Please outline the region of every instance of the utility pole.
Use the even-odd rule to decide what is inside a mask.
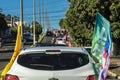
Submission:
[[[41,24],[41,21],[40,16],[41,18],[40,13],[41,15],[40,10],[40,0],[38,0],[38,16],[39,24]]]
[[[44,0],[42,0],[42,16],[43,28],[42,32],[44,33],[45,31],[45,26],[44,22],[45,18],[44,20],[45,15],[44,17],[45,12],[44,7]]]
[[[21,31],[21,40],[22,38],[21,42],[22,40],[22,45],[21,45],[23,49],[23,43],[24,45],[23,40],[23,0],[20,0],[20,19]]]
[[[36,42],[35,35],[35,27],[36,25],[35,24],[36,20],[36,16],[35,13],[36,15],[35,4],[35,0],[33,0],[33,44],[34,46]]]

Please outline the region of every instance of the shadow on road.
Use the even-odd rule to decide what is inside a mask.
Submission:
[[[6,62],[10,61],[10,59],[0,59],[0,62]]]

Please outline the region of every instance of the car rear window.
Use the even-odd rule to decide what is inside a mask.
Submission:
[[[78,68],[85,65],[89,63],[89,60],[88,55],[84,54],[76,53],[71,53],[57,54],[53,54],[37,53],[31,54],[33,53],[29,54],[19,55],[17,62],[19,64],[25,67],[33,69],[44,70],[67,70],[71,69]]]
[[[61,39],[56,39],[59,40],[63,40]]]

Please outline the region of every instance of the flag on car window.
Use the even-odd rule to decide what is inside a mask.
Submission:
[[[96,79],[94,80],[106,80],[108,69],[110,64],[110,60],[111,46],[111,35],[110,26],[110,22],[106,19],[99,13],[97,13],[96,16],[96,24],[95,24],[93,37],[92,44],[91,54],[95,63],[94,66],[95,73],[96,75]]]

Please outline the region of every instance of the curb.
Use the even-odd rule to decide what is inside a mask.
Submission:
[[[109,70],[108,71],[108,75],[115,78],[116,79],[120,80],[120,76],[114,73]]]

